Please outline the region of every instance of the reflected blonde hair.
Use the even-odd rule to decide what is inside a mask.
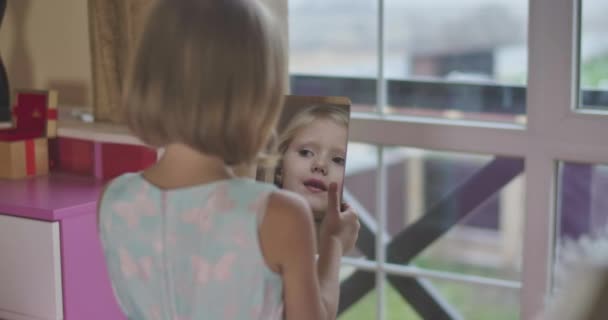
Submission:
[[[278,163],[275,170],[266,175],[264,180],[268,182],[272,182],[281,188],[282,183],[280,175],[281,175],[282,159],[294,138],[301,129],[311,124],[317,120],[330,120],[348,129],[349,119],[349,113],[347,108],[329,105],[316,105],[307,108],[293,116],[286,125],[279,136],[277,141]]]
[[[280,135],[277,142],[279,155],[283,156],[299,130],[309,125],[316,120],[325,119],[334,121],[337,124],[348,128],[349,116],[348,111],[343,107],[320,105],[316,105],[308,108],[303,111],[298,113],[291,118]]]
[[[127,122],[131,130],[146,143],[155,146],[162,146],[171,143],[183,143],[203,153],[221,157],[227,165],[239,165],[256,161],[267,144],[282,108],[286,82],[286,68],[285,45],[279,27],[267,9],[258,0],[158,0],[151,9],[131,69],[125,83],[124,100]]]

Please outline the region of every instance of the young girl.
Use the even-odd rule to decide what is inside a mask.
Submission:
[[[324,217],[328,207],[328,186],[330,182],[337,182],[338,190],[342,190],[342,186],[344,178],[345,160],[348,130],[348,112],[344,107],[330,106],[312,106],[297,114],[288,122],[279,138],[278,147],[281,158],[280,163],[276,170],[274,180],[276,185],[284,189],[296,192],[305,198],[313,210],[315,221],[320,222]]]
[[[126,85],[125,102],[127,121],[134,134],[150,145],[164,147],[165,151],[158,163],[143,172],[123,175],[112,181],[101,196],[99,211],[99,229],[109,272],[118,301],[128,319],[315,319],[335,319],[339,292],[339,258],[354,246],[359,226],[356,216],[351,210],[339,211],[337,185],[328,179],[329,207],[321,229],[319,259],[315,262],[316,243],[313,234],[312,214],[306,202],[296,195],[247,178],[237,178],[230,167],[246,168],[256,162],[267,143],[279,115],[285,88],[285,51],[277,25],[258,0],[158,0],[152,8]]]

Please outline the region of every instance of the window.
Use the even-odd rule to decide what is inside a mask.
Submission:
[[[583,108],[603,110],[608,110],[608,22],[605,18],[605,12],[608,12],[608,2],[600,0],[582,0],[581,28],[580,33],[580,101]]]
[[[421,2],[385,1],[381,22],[378,17],[380,10],[375,0],[346,0],[318,1],[290,0],[289,13],[292,92],[300,94],[349,96],[353,101],[355,111],[373,111],[377,103],[379,82],[384,83],[387,101],[382,110],[393,115],[412,116],[458,120],[490,121],[525,124],[527,64],[527,1],[480,0],[458,1],[434,0]],[[378,45],[380,25],[383,30],[382,42]],[[384,66],[380,75],[379,63]]]
[[[604,169],[572,169],[572,165],[608,163],[605,139],[608,134],[608,119],[599,112],[574,112],[577,106],[596,109],[606,108],[603,79],[589,83],[590,74],[604,74],[601,63],[592,58],[591,50],[605,41],[604,0],[537,0],[533,1],[487,0],[432,1],[364,0],[289,0],[291,91],[296,94],[348,96],[354,103],[351,125],[346,189],[365,211],[367,232],[361,238],[359,251],[343,260],[343,294],[340,310],[341,319],[411,319],[430,318],[426,312],[449,317],[508,319],[533,319],[542,308],[550,288],[555,250],[563,234],[560,228],[586,222],[563,212],[571,171],[594,184],[587,194],[595,195],[595,176]],[[416,223],[433,213],[440,218],[425,226],[435,231],[433,236],[415,229]],[[507,301],[506,308],[494,310],[494,301]],[[474,184],[486,174],[494,177],[484,184]],[[397,241],[403,236],[402,231],[409,234],[402,248]],[[460,251],[453,248],[454,242],[462,244]],[[582,8],[580,22],[577,8]],[[581,65],[573,63],[580,56]]]

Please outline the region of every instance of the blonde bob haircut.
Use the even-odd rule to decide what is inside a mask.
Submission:
[[[288,149],[291,143],[300,130],[318,120],[329,120],[348,129],[349,119],[349,113],[347,108],[329,105],[314,105],[316,106],[311,106],[293,116],[285,126],[278,138],[277,144],[278,148],[279,158],[282,158]],[[282,159],[279,159],[278,165],[272,176],[266,176],[265,179],[268,182],[274,182],[277,186],[281,187],[281,177]]]
[[[282,107],[286,83],[286,68],[285,45],[279,26],[266,8],[258,0],[157,0],[152,7],[125,83],[124,103],[126,120],[130,129],[144,142],[158,147],[173,143],[183,143],[203,153],[220,157],[228,165],[253,163],[261,156],[275,126]]]

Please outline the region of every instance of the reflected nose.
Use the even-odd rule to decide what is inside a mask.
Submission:
[[[312,172],[315,173],[320,173],[323,175],[327,175],[327,167],[322,161],[316,160],[315,160],[312,165]]]

